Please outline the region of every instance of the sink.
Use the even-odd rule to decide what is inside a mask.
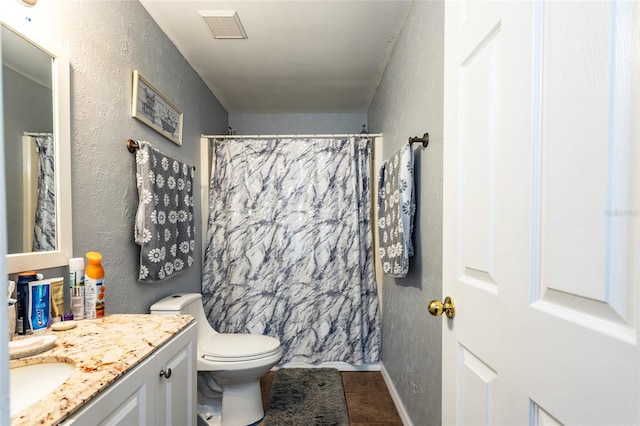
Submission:
[[[11,415],[15,414],[46,396],[63,384],[67,379],[75,370],[75,365],[64,362],[44,362],[46,363],[33,364],[15,367],[10,369],[10,391]]]

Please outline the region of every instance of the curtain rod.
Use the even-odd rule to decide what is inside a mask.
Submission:
[[[203,135],[200,136],[204,138],[215,139],[277,139],[308,138],[336,138],[359,137],[367,138],[368,137],[372,138],[377,137],[382,137],[381,132],[376,134],[307,134],[285,135]]]
[[[54,134],[50,132],[37,133],[35,132],[26,132],[26,131],[22,134],[25,136],[33,136],[31,137],[40,136],[51,136]]]

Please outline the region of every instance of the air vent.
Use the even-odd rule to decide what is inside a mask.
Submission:
[[[246,39],[247,35],[244,29],[236,11],[230,10],[223,10],[221,11],[199,11],[200,14],[216,39]]]

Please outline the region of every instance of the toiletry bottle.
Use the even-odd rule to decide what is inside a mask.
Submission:
[[[71,311],[75,320],[83,319],[85,315],[84,310],[84,295],[85,277],[84,266],[85,268],[84,258],[72,258],[69,260],[70,288],[70,299]]]
[[[51,298],[50,289],[51,284],[49,280],[36,280],[28,283],[29,293],[28,299],[27,320],[29,324],[29,327],[33,334],[44,334],[49,325],[51,317],[51,307],[50,302]]]
[[[29,289],[28,284],[29,282],[37,280],[37,275],[36,271],[26,271],[28,272],[23,272],[18,275],[17,286],[17,308],[16,331],[19,335],[30,334],[31,332],[29,325],[28,314]]]
[[[64,313],[64,279],[65,278],[61,277],[49,279],[50,287],[49,285],[50,304],[49,302],[50,311],[50,315],[51,319],[50,324],[63,320]]]
[[[85,272],[85,318],[89,319],[102,318],[105,313],[105,304],[104,298],[105,294],[104,281],[104,270],[101,264],[102,255],[97,252],[87,252],[86,255],[88,263]]]

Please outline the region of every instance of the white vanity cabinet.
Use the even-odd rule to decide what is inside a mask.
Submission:
[[[169,343],[172,347],[164,347],[155,353],[155,370],[153,374],[156,383],[155,392],[155,405],[156,425],[196,425],[197,383],[196,344],[197,328],[194,321],[188,328]]]
[[[196,425],[197,382],[196,357],[196,324],[192,323],[159,348],[146,359],[90,401],[85,406],[61,424],[74,426],[89,425]]]

